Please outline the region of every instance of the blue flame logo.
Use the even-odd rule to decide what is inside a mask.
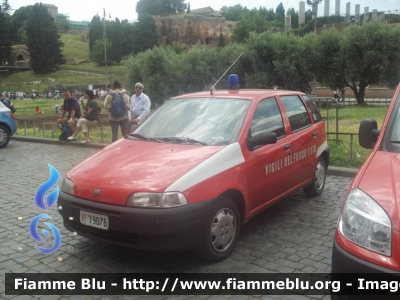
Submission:
[[[45,203],[45,195],[52,187],[56,185],[60,178],[60,174],[57,169],[52,166],[53,165],[48,164],[50,171],[50,175],[49,179],[40,186],[37,190],[34,200],[36,205],[41,209],[46,211],[52,207],[55,203],[59,195],[59,186],[57,185],[55,189],[48,194],[46,200],[46,206]],[[51,231],[54,238],[54,245],[50,248],[43,248],[35,244],[35,246],[38,250],[44,254],[50,254],[56,251],[60,247],[61,243],[61,236],[58,228],[54,225],[48,222],[44,222]],[[53,219],[47,214],[41,214],[33,218],[29,226],[29,231],[33,239],[41,243],[46,243],[40,236],[37,229],[37,225],[42,218]],[[50,234],[46,229],[42,229],[42,233],[45,237],[50,238]]]

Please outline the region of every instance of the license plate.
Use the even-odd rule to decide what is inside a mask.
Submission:
[[[80,223],[88,226],[95,227],[100,229],[107,230],[109,229],[109,221],[108,216],[80,210]]]

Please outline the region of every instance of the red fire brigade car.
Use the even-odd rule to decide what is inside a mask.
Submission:
[[[349,188],[344,200],[335,236],[332,258],[332,273],[383,273],[400,274],[400,215],[399,211],[400,203],[400,86],[399,84],[392,100],[381,129],[377,130],[377,122],[372,119],[366,119],[361,122],[359,132],[359,143],[364,148],[373,149],[370,155],[359,171]]]
[[[329,149],[327,143],[324,123],[318,110],[304,93],[284,90],[239,90],[235,89],[188,94],[173,98],[159,108],[131,134],[110,145],[71,170],[63,181],[58,203],[66,228],[88,238],[128,247],[155,251],[194,250],[210,261],[223,260],[231,254],[239,237],[240,228],[254,215],[300,188],[309,196],[317,196],[323,191],[329,159]]]

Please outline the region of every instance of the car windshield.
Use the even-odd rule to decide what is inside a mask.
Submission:
[[[237,140],[238,136],[251,101],[242,99],[216,98],[189,98],[187,99],[176,99],[170,100],[161,107],[132,134],[130,138],[140,135],[142,139],[146,139],[150,141],[153,139],[164,142],[197,144],[206,145],[222,145],[231,143]]]

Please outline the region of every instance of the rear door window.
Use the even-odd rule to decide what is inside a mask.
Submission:
[[[311,111],[314,122],[315,123],[321,122],[323,120],[321,115],[320,113],[314,104],[309,98],[309,97],[304,95],[303,98],[304,99],[306,104],[310,111]]]

